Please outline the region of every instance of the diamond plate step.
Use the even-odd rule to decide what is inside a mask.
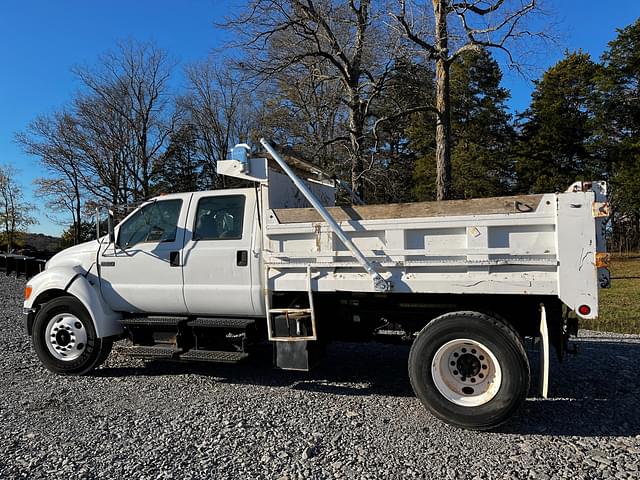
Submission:
[[[182,350],[174,347],[161,345],[145,346],[136,345],[134,346],[126,347],[122,349],[122,352],[129,356],[138,358],[161,359],[168,359],[175,358],[173,357]]]
[[[119,320],[121,324],[127,326],[175,326],[179,323],[188,319],[188,317],[184,316],[151,316],[147,317],[129,318]]]
[[[244,329],[255,323],[255,319],[239,318],[221,318],[199,317],[188,322],[187,325],[193,327],[223,328],[231,328]]]
[[[210,362],[231,363],[236,363],[248,357],[249,354],[241,352],[220,351],[200,350],[190,350],[182,354],[178,357],[183,360],[204,361]]]

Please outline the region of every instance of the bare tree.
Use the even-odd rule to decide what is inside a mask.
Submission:
[[[36,187],[35,196],[46,200],[45,205],[48,211],[44,214],[51,220],[62,225],[68,225],[68,216],[71,216],[72,222],[73,244],[80,243],[79,232],[79,227],[81,220],[79,213],[76,208],[76,198],[72,186],[62,178],[43,178],[41,177],[34,180]],[[59,217],[62,213],[62,218]]]
[[[31,213],[35,209],[31,204],[24,202],[22,189],[16,181],[16,170],[10,165],[0,167],[0,221],[2,224],[7,253],[10,253],[12,247],[15,243],[17,234],[36,222]]]
[[[126,204],[147,198],[152,194],[154,163],[162,156],[181,113],[175,106],[175,99],[169,89],[168,81],[173,65],[164,52],[153,45],[130,41],[120,44],[115,51],[102,56],[96,67],[74,69],[83,86],[70,105],[64,110],[49,116],[42,116],[33,121],[25,131],[16,135],[16,140],[26,152],[39,158],[47,176],[36,181],[38,194],[48,199],[47,205],[57,219],[60,212],[68,212],[73,222],[73,241],[80,242],[82,235],[82,218],[88,203]]]
[[[115,204],[126,204],[139,195],[139,175],[129,175],[130,171],[136,172],[140,167],[134,156],[135,137],[130,126],[130,122],[115,110],[106,105],[103,99],[94,95],[79,95],[74,102],[74,142],[82,153],[82,162],[81,171],[85,180],[84,186],[95,200]]]
[[[74,72],[81,81],[86,93],[80,97],[76,103],[79,131],[84,137],[84,148],[96,174],[101,177],[109,176],[113,193],[117,191],[117,196],[138,201],[151,195],[153,163],[160,155],[179,118],[179,113],[174,108],[174,99],[169,90],[169,80],[174,64],[165,52],[152,44],[129,41],[119,44],[117,49],[102,56],[97,68],[75,68]]]
[[[36,180],[39,195],[48,198],[48,207],[57,212],[66,212],[70,214],[73,222],[73,238],[75,243],[80,242],[80,225],[84,187],[86,177],[82,170],[83,162],[83,152],[78,148],[75,132],[75,120],[69,113],[62,111],[49,116],[41,116],[29,124],[26,131],[16,134],[16,140],[26,153],[38,157],[41,164],[50,177]]]
[[[524,20],[538,10],[537,0],[432,0],[430,8],[424,1],[398,0],[399,8],[393,15],[401,32],[411,45],[415,46],[427,60],[435,62],[436,68],[436,96],[435,100],[436,122],[436,163],[437,169],[436,188],[438,200],[446,199],[450,196],[451,182],[451,170],[450,151],[451,145],[450,104],[450,80],[449,73],[450,65],[465,51],[476,51],[487,48],[500,50],[506,54],[510,66],[519,68],[512,49],[518,41],[525,38],[529,40],[547,37],[543,32],[535,33],[524,26]]]
[[[349,152],[344,148],[350,140],[345,127],[348,120],[342,100],[341,88],[338,82],[330,78],[327,66],[321,62],[308,62],[302,65],[297,65],[280,74],[277,81],[264,91],[269,111],[261,120],[261,128],[265,131],[278,143],[287,143],[296,150],[296,153],[328,170],[333,170],[336,174],[341,165],[335,163],[335,158]]]
[[[185,70],[188,83],[188,93],[179,100],[187,115],[187,120],[195,129],[197,147],[206,164],[206,170],[212,184],[216,181],[215,169],[217,160],[226,159],[230,148],[236,143],[247,142],[257,114],[251,110],[254,106],[252,95],[244,85],[242,79],[237,77],[229,68],[219,66],[210,59],[203,62],[190,65]]]
[[[372,102],[381,92],[393,66],[393,58],[389,53],[394,47],[383,23],[384,9],[379,2],[365,0],[344,2],[328,0],[252,0],[245,14],[227,24],[244,40],[243,45],[249,57],[242,67],[263,79],[277,79],[284,72],[297,66],[309,66],[322,62],[326,81],[333,80],[339,86],[340,98],[346,110],[346,132],[338,134],[338,138],[327,141],[342,141],[348,150],[352,188],[362,194],[365,168],[366,142],[371,137],[370,122]]]

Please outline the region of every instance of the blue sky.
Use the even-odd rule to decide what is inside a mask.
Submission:
[[[223,42],[223,36],[213,25],[245,3],[240,0],[227,1],[205,0],[104,0],[100,1],[74,0],[0,0],[0,164],[12,163],[20,172],[19,179],[24,188],[26,199],[37,205],[40,201],[32,197],[32,180],[40,175],[38,161],[25,155],[13,141],[14,133],[22,130],[38,115],[58,109],[71,99],[78,86],[70,70],[73,65],[91,64],[102,53],[112,48],[118,40],[130,38],[154,41],[183,64],[204,58]],[[640,14],[640,0],[621,0],[607,4],[594,0],[546,0],[546,6],[551,10],[559,42],[536,61],[539,69],[530,74],[534,77],[561,58],[565,49],[581,49],[597,59],[615,34],[615,29],[631,24]],[[528,104],[532,87],[530,79],[505,71],[504,85],[512,91],[511,109],[523,110]],[[48,220],[40,210],[37,215],[40,223],[30,229],[35,232],[59,234],[62,228]]]

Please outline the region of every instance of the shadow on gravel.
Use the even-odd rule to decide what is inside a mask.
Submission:
[[[640,362],[640,343],[599,337],[582,338],[577,342],[579,351],[577,356],[570,355],[560,364],[552,357],[550,395],[548,400],[535,398],[537,379],[534,372],[530,397],[514,419],[498,429],[500,433],[575,436],[640,436],[640,415],[636,412],[640,394],[640,383],[637,379]],[[260,350],[251,361],[236,365],[218,365],[171,362],[150,362],[142,367],[119,367],[98,369],[94,375],[104,377],[185,375],[199,375],[211,377],[222,383],[276,387],[346,396],[373,395],[404,397],[413,395],[407,374],[408,347],[371,344],[336,343],[329,346],[324,364],[310,372],[293,372],[276,370],[271,367],[271,349]]]
[[[253,353],[249,360],[238,364],[224,364],[188,363],[165,361],[152,361],[141,367],[128,367],[102,368],[94,372],[93,376],[108,377],[182,375],[192,374],[213,377],[220,383],[240,384],[288,388],[299,390],[338,395],[362,395],[413,396],[407,373],[408,346],[394,346],[375,344],[354,344],[337,342],[328,347],[325,359],[318,367],[309,372],[289,371],[277,370],[272,367],[272,353],[270,345]]]
[[[516,417],[498,430],[505,433],[576,436],[640,436],[640,416],[637,408],[640,397],[640,383],[638,379],[638,367],[640,363],[640,343],[622,339],[615,341],[601,337],[582,337],[577,341],[578,355],[570,355],[560,364],[554,359],[551,368],[550,398],[546,400],[538,398],[530,398]],[[536,377],[531,382],[538,382]]]

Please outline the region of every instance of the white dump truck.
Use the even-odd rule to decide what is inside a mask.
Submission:
[[[145,202],[99,240],[68,248],[52,258],[43,272],[29,280],[25,293],[25,328],[43,365],[57,374],[86,374],[105,361],[115,340],[127,338],[125,350],[132,357],[181,361],[237,362],[247,357],[258,343],[273,342],[275,367],[306,371],[318,361],[328,340],[385,341],[411,344],[408,369],[411,384],[418,398],[435,416],[453,425],[477,429],[489,429],[511,418],[530,390],[530,366],[525,347],[525,336],[540,340],[542,392],[545,396],[550,345],[561,355],[567,350],[568,335],[577,333],[577,318],[592,319],[598,315],[598,289],[609,285],[603,227],[608,213],[605,182],[575,183],[568,192],[453,201],[376,205],[362,205],[356,195],[352,206],[335,207],[336,189],[345,185],[309,163],[278,153],[264,140],[265,158],[249,158],[247,145],[235,147],[233,159],[218,162],[218,174],[243,180],[248,187],[166,195]]]

